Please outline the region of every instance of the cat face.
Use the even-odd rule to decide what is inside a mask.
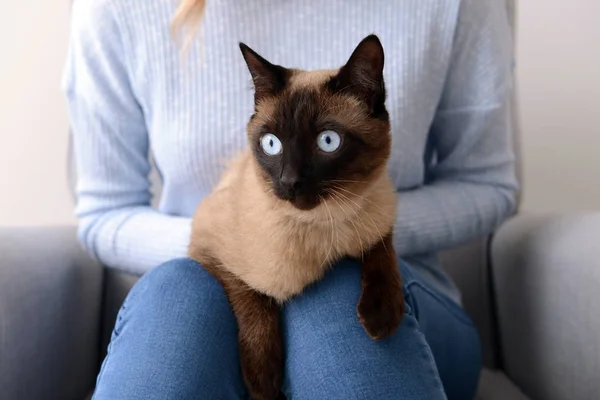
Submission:
[[[255,159],[260,167],[260,175],[270,192],[282,200],[288,201],[298,209],[307,210],[313,209],[336,193],[356,193],[367,188],[384,170],[390,151],[389,117],[385,105],[385,88],[383,80],[384,55],[382,45],[376,36],[371,35],[361,41],[346,64],[338,70],[303,71],[272,64],[242,43],[240,47],[253,79],[255,93],[255,111],[248,124],[248,138]]]

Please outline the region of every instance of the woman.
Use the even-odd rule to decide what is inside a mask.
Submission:
[[[386,50],[385,75],[393,139],[393,152],[389,170],[400,196],[394,246],[400,255],[407,309],[401,328],[382,344],[366,337],[354,311],[360,288],[360,268],[336,266],[322,281],[285,306],[282,316],[286,359],[284,391],[289,399],[470,399],[475,393],[481,358],[477,333],[460,305],[460,294],[437,262],[436,253],[492,231],[514,210],[516,188],[510,139],[508,112],[512,56],[511,40],[504,3],[497,0],[447,0],[343,1],[207,0],[186,0],[180,5],[175,34],[200,25],[202,29],[185,53],[170,31],[177,5],[170,0],[77,0],[74,5],[72,35],[64,83],[75,140],[79,178],[77,212],[80,222],[80,239],[90,253],[109,266],[145,275],[132,289],[119,314],[108,353],[98,377],[95,399],[240,399],[246,397],[237,356],[236,323],[221,287],[195,262],[185,258],[192,215],[199,201],[215,187],[225,160],[245,145],[245,126],[253,106],[250,78],[237,44],[241,40],[275,63],[307,69],[339,67],[366,34],[377,33]],[[158,208],[151,208],[149,152],[153,155],[163,182]]]

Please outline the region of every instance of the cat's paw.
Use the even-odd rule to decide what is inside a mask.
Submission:
[[[269,346],[265,343],[244,343],[240,343],[242,371],[247,390],[253,400],[275,400],[286,399],[281,394],[280,389],[283,378],[283,364],[280,346]]]
[[[385,339],[395,332],[401,323],[404,315],[405,305],[403,291],[401,287],[385,281],[378,281],[380,282],[369,284],[368,282],[363,286],[363,290],[358,304],[357,309],[360,320],[368,335],[375,340]]]
[[[262,365],[259,363],[255,366],[260,369],[252,370],[245,368],[244,371],[244,377],[248,392],[253,400],[274,400],[285,399],[285,397],[281,397],[280,386],[282,379],[282,374],[280,368],[273,368],[269,363],[265,363]]]

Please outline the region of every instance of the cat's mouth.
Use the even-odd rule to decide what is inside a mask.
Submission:
[[[320,204],[323,197],[317,194],[305,193],[297,193],[292,191],[280,190],[275,190],[275,195],[281,200],[285,201],[289,203],[295,208],[302,211],[309,211],[315,208]]]
[[[304,196],[300,196],[302,197],[297,197],[291,200],[289,200],[292,205],[298,209],[302,211],[309,211],[315,208],[319,205],[320,202],[319,202],[318,198],[312,198]]]
[[[296,208],[302,211],[309,211],[315,208],[319,205],[320,201],[317,196],[303,195],[286,195],[282,196],[279,196],[281,199],[286,201]]]

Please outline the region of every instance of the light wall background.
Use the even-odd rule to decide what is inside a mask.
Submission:
[[[66,172],[66,162],[68,131],[68,119],[60,87],[60,79],[66,54],[66,45],[68,36],[69,0],[50,1],[46,0],[0,0],[0,225],[42,225],[66,223],[76,223],[72,213],[72,201],[67,189]]]
[[[524,191],[523,208],[542,211],[590,209],[600,210],[600,0],[519,0],[518,35],[518,72],[522,134],[521,144],[524,156]]]
[[[567,7],[565,0],[519,1],[518,33],[518,77],[522,124],[521,145],[524,157],[523,176],[524,188],[523,209],[549,211],[600,209],[600,24],[598,18],[600,7],[598,0],[571,0]],[[68,120],[60,87],[60,79],[66,52],[70,1],[22,0],[0,2],[0,225],[44,225],[76,222],[72,214],[72,201],[67,187],[66,170]]]

